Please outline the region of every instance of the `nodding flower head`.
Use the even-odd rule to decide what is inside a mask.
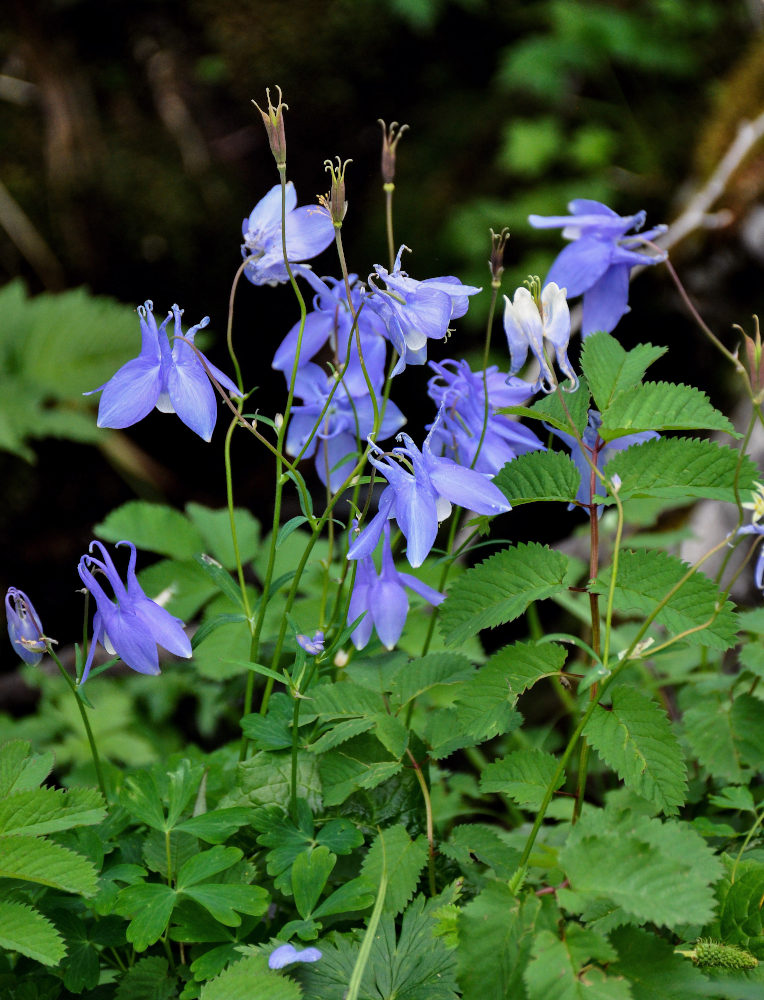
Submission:
[[[530,287],[521,287],[516,290],[513,302],[505,295],[504,327],[511,356],[510,377],[516,375],[524,365],[529,349],[539,363],[540,373],[534,391],[541,390],[548,393],[555,389],[557,380],[546,353],[544,344],[545,338],[553,349],[560,369],[570,381],[569,391],[575,391],[578,386],[578,379],[567,358],[567,350],[570,337],[570,316],[566,298],[566,290],[551,282],[540,291],[538,278],[531,278],[528,283]]]
[[[41,623],[32,603],[24,592],[12,587],[7,590],[5,601],[8,635],[15,652],[26,663],[32,665],[39,663],[47,647],[48,640],[44,636]]]

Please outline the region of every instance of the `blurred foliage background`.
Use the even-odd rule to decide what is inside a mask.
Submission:
[[[132,496],[219,505],[224,502],[222,454],[173,420],[156,413],[125,433],[94,432],[95,397],[82,397],[139,350],[136,304],[152,298],[160,316],[177,300],[189,325],[210,314],[208,354],[227,369],[224,341],[230,283],[238,265],[241,221],[278,177],[253,100],[263,103],[266,86],[281,85],[287,102],[288,173],[303,204],[329,186],[322,162],[329,157],[351,158],[344,235],[350,266],[363,276],[386,257],[377,118],[410,124],[399,148],[395,237],[413,249],[405,265],[414,278],[454,273],[472,284],[487,285],[488,228],[511,227],[504,291],[509,293],[530,272],[543,274],[560,245],[558,233],[532,231],[526,214],[562,214],[570,197],[598,198],[624,214],[647,208],[649,223],[670,222],[723,156],[743,118],[753,119],[764,107],[763,7],[758,0],[187,0],[10,0],[0,16],[0,358],[0,535],[3,591],[10,583],[30,592],[50,634],[68,640],[80,612],[75,564],[107,510]],[[764,153],[759,145],[743,163],[715,208],[726,210],[724,227],[695,231],[671,255],[709,323],[724,334],[759,308],[764,255]],[[274,348],[298,315],[290,290],[244,287],[238,293],[233,333],[244,368],[261,381],[255,404],[269,414],[283,404],[283,382],[268,368]],[[663,272],[657,267],[641,278],[632,313],[618,327],[625,345],[647,338],[679,346],[687,368],[684,380],[707,386],[717,361],[692,328]],[[247,444],[235,450],[237,502],[260,516],[268,514],[271,465]],[[460,324],[458,340],[433,351],[435,357],[468,355],[480,346],[487,295]],[[420,370],[402,375],[399,399],[424,399],[409,416],[416,435],[430,415]],[[314,264],[320,274],[338,272],[329,251]],[[727,403],[724,384],[710,379],[716,402]],[[499,335],[494,360],[506,366]]]

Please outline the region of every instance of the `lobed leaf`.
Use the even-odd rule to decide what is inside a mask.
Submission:
[[[446,600],[440,607],[440,628],[447,645],[455,645],[478,633],[481,629],[498,625],[517,618],[534,601],[549,597],[563,589],[568,563],[566,556],[538,543],[521,544],[502,550],[460,576],[453,585]]]
[[[648,383],[620,391],[602,414],[602,423],[599,432],[605,442],[638,431],[693,430],[704,429],[721,431],[739,437],[729,419],[713,407],[706,394],[691,386],[664,382]]]

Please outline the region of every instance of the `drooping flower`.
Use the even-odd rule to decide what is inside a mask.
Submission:
[[[191,346],[197,331],[207,326],[209,316],[187,331],[184,338],[181,323],[182,310],[176,305],[158,328],[153,313],[153,304],[149,299],[139,310],[142,344],[139,356],[123,365],[108,382],[84,396],[103,391],[99,406],[98,426],[119,429],[133,425],[142,419],[155,407],[162,412],[175,412],[185,424],[206,441],[211,439],[217,416],[217,397],[210,380],[208,370],[222,388],[236,396],[241,396],[240,390],[231,380]],[[174,342],[171,349],[166,327],[169,321],[174,316]]]
[[[322,958],[322,953],[318,948],[310,947],[298,951],[292,944],[285,944],[276,948],[269,957],[268,962],[269,968],[273,970],[277,970],[296,962],[301,962],[310,963],[318,961]]]
[[[576,496],[579,503],[587,505],[591,503],[591,484],[592,468],[589,461],[593,461],[596,453],[596,467],[602,471],[613,456],[615,452],[622,451],[632,446],[641,444],[661,436],[655,431],[646,431],[620,437],[608,442],[603,441],[599,436],[599,429],[602,422],[600,412],[590,408],[588,423],[582,434],[583,449],[574,436],[546,425],[553,434],[563,440],[570,447],[571,458],[582,476]],[[598,492],[597,487],[601,481],[597,478],[594,492]],[[602,514],[600,508],[597,515]],[[569,509],[575,505],[570,504]]]
[[[760,544],[758,552],[754,575],[755,585],[758,589],[764,589],[764,545]],[[760,536],[764,536],[764,524],[760,521],[754,507],[754,513],[751,524],[738,529],[735,535],[743,535],[752,534]],[[759,488],[757,492],[761,497],[761,484],[756,484]],[[754,505],[746,503],[742,505],[749,508]]]
[[[442,413],[441,419],[431,426],[434,430],[432,446],[435,451],[440,451],[461,465],[492,475],[517,456],[533,450],[545,450],[541,442],[532,431],[516,421],[495,412],[498,408],[523,404],[534,391],[534,386],[516,377],[508,377],[494,365],[485,371],[485,380],[482,372],[473,372],[467,362],[449,360],[428,363],[437,374],[428,381],[428,393]],[[486,394],[488,405],[486,413]]]
[[[542,390],[547,393],[552,392],[558,383],[544,350],[544,339],[548,341],[554,350],[559,368],[571,382],[570,391],[575,391],[578,385],[578,379],[567,358],[567,350],[570,337],[570,316],[566,298],[566,290],[553,283],[548,283],[537,298],[525,287],[517,288],[512,302],[505,294],[504,326],[511,357],[510,377],[516,375],[525,363],[529,348],[539,364],[540,374],[533,391]]]
[[[246,262],[244,274],[255,285],[275,285],[289,280],[284,258],[282,235],[282,187],[278,183],[262,198],[242,224],[243,242],[241,252]],[[298,266],[298,262],[309,260],[318,255],[334,240],[334,226],[327,212],[319,206],[297,206],[297,196],[292,182],[287,182],[285,195],[286,221],[285,227],[287,258],[295,273],[304,273],[309,269]]]
[[[286,442],[286,450],[291,455],[298,455],[306,445],[304,457],[316,456],[315,465],[319,478],[333,490],[338,489],[352,467],[349,463],[358,449],[358,442],[364,440],[374,430],[374,409],[371,396],[356,355],[342,373],[327,374],[317,365],[310,362],[299,369],[295,382],[295,396],[304,402],[293,407]],[[405,417],[394,403],[388,399],[377,437],[382,441],[395,433],[405,422]],[[377,376],[375,392],[379,407],[381,403],[382,366],[384,362],[384,343],[380,342],[382,349],[381,363],[377,365],[371,353],[367,363],[372,363],[371,371]],[[313,432],[328,400],[329,405],[316,431]]]
[[[12,586],[7,592],[5,600],[8,634],[15,653],[27,664],[34,665],[40,662],[47,646],[41,623],[33,605],[25,593]]]
[[[359,560],[349,607],[347,622],[350,624],[363,613],[367,612],[350,636],[356,650],[366,647],[374,628],[385,647],[391,650],[396,644],[404,628],[409,606],[405,588],[409,587],[431,605],[437,606],[445,599],[445,595],[428,586],[410,574],[396,571],[390,545],[390,532],[389,521],[383,525],[383,538],[381,571],[377,573],[373,558],[370,554]]]
[[[95,541],[90,545],[88,554],[82,556],[78,565],[78,573],[85,586],[95,599],[97,608],[93,622],[93,639],[80,683],[84,683],[90,672],[97,642],[109,653],[116,654],[132,669],[140,673],[155,675],[160,672],[158,650],[159,646],[177,656],[187,658],[192,655],[191,643],[185,633],[183,622],[148,597],[140,586],[135,573],[136,549],[132,542],[122,541],[116,545],[127,545],[131,549],[125,586],[109,554],[101,542]],[[116,602],[109,597],[95,577],[93,569],[101,572],[109,582]],[[94,547],[100,551],[102,560],[91,554]]]
[[[377,277],[385,283],[385,289],[376,285],[373,276],[368,277],[373,290],[365,306],[378,314],[384,325],[386,335],[400,357],[392,374],[397,375],[409,364],[424,364],[426,360],[426,346],[428,338],[443,339],[447,334],[450,321],[465,315],[469,306],[468,296],[476,294],[482,289],[464,285],[457,277],[449,276],[420,280],[412,279],[401,268],[402,251],[409,249],[402,245],[398,252],[392,273],[380,265],[374,267]]]
[[[303,634],[297,634],[296,639],[297,643],[308,653],[314,656],[318,655],[324,651],[325,636],[323,631],[319,630],[314,633],[312,638]]]
[[[431,442],[437,430],[440,415],[424,441],[421,452],[406,433],[399,434],[397,440],[404,441],[404,446],[393,448],[391,455],[384,455],[374,444],[368,460],[387,478],[388,483],[379,498],[378,511],[348,550],[348,559],[358,559],[371,554],[376,547],[388,518],[394,518],[407,540],[407,559],[414,568],[420,566],[434,544],[440,522],[450,515],[452,503],[487,516],[509,511],[511,506],[498,488],[482,473],[460,466],[449,458],[436,456],[431,450]],[[408,462],[414,472],[407,471],[393,459],[400,457]]]
[[[666,230],[666,226],[658,226],[640,235],[626,236],[631,231],[638,231],[644,225],[646,214],[643,210],[634,215],[621,217],[602,203],[587,199],[575,199],[568,204],[571,216],[529,216],[529,223],[536,228],[563,228],[562,237],[574,241],[561,251],[552,266],[545,281],[566,287],[569,299],[583,294],[582,336],[598,331],[611,332],[625,313],[629,311],[628,302],[629,271],[635,266],[656,264],[666,259],[667,254],[639,252],[645,243]]]

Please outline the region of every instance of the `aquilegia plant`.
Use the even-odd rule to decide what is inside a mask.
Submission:
[[[348,163],[328,162],[330,193],[300,208],[287,172],[286,107],[279,92],[261,113],[280,179],[244,220],[240,267],[232,233],[233,302],[288,282],[296,304],[270,347],[285,391],[278,415],[261,413],[254,387],[262,375],[241,370],[229,324],[230,363],[219,370],[200,352],[176,305],[158,324],[150,300],[138,309],[141,351],[99,388],[98,424],[119,430],[168,412],[209,442],[220,414],[228,507],[222,511],[133,500],[108,515],[76,567],[84,605],[82,642],[54,647],[29,596],[13,586],[5,599],[9,638],[40,698],[37,721],[4,719],[0,763],[0,986],[8,996],[230,1000],[393,1000],[576,1000],[763,997],[764,919],[764,717],[761,590],[764,577],[764,490],[747,447],[763,409],[761,337],[740,332],[743,352],[707,330],[750,402],[737,429],[697,387],[647,377],[667,349],[616,329],[630,301],[642,329],[651,321],[631,269],[666,259],[641,211],[622,216],[599,202],[575,199],[567,216],[531,217],[530,224],[567,238],[544,283],[536,275],[504,295],[503,329],[494,337],[508,233],[492,234],[486,291],[429,270],[427,260],[396,241],[393,229],[396,156],[405,127],[381,126],[387,260],[347,262],[341,233],[355,221]],[[262,528],[234,497],[233,438],[238,462],[273,464],[273,518]],[[458,323],[481,294],[488,304],[485,340],[477,351]],[[520,508],[531,503],[546,542],[519,540]],[[584,341],[575,340],[568,300],[582,295]],[[417,376],[428,412],[421,427],[410,405]]]

